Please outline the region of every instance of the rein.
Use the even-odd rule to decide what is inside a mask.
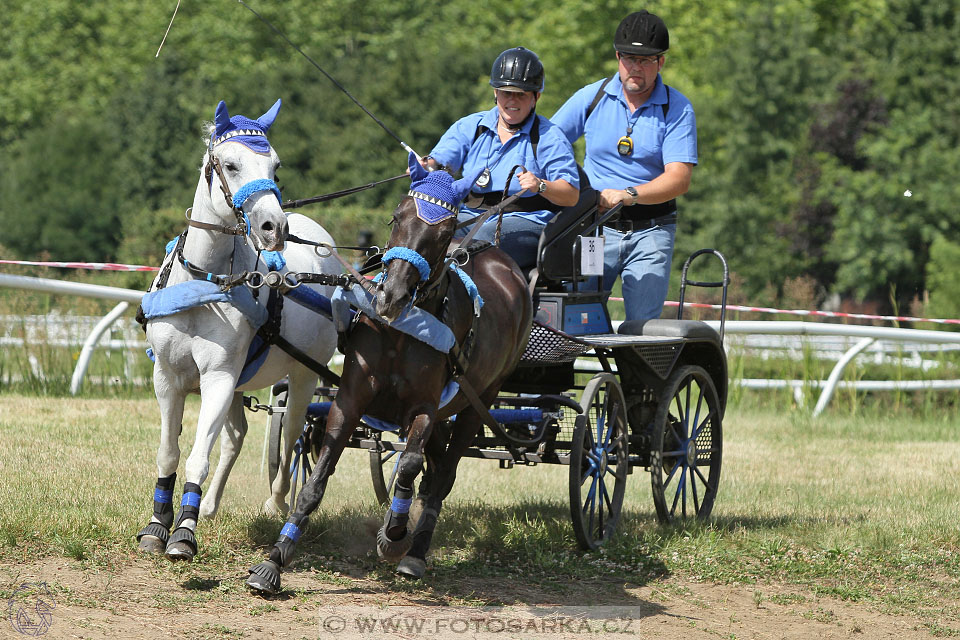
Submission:
[[[282,202],[281,206],[284,210],[289,209],[293,209],[310,204],[327,201],[331,200],[362,191],[402,178],[408,177],[407,173],[391,177],[381,180],[331,193],[303,199]]]

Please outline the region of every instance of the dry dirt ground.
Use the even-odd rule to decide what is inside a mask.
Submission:
[[[23,565],[0,565],[0,590],[9,595],[0,638],[122,638],[126,639],[201,638],[547,638],[562,639],[608,637],[708,639],[767,639],[933,638],[920,618],[887,614],[874,606],[818,597],[773,583],[754,585],[720,585],[689,582],[675,575],[640,586],[621,585],[598,606],[580,607],[583,602],[596,602],[597,584],[573,585],[560,596],[527,585],[518,587],[502,580],[476,580],[456,586],[465,604],[492,600],[525,603],[497,609],[450,605],[449,593],[442,597],[432,593],[428,584],[400,590],[364,576],[321,575],[309,569],[284,573],[284,593],[273,599],[256,598],[244,589],[245,572],[200,579],[190,572],[145,558],[129,557],[110,569],[91,568],[67,558],[50,558]],[[36,613],[37,596],[17,595],[19,585],[45,583],[51,586],[51,608],[44,618]]]

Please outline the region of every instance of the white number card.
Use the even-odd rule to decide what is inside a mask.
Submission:
[[[603,276],[604,236],[593,236],[585,237],[581,236],[581,274],[589,276]]]

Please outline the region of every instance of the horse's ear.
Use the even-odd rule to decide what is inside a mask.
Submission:
[[[470,191],[484,169],[482,168],[477,169],[472,176],[466,176],[452,183],[451,187],[458,198],[458,199],[462,201]]]
[[[270,109],[270,110],[257,119],[265,133],[273,123],[278,113],[281,106],[281,99],[278,99]]]
[[[218,105],[216,110],[215,117],[216,132],[215,137],[219,137],[232,126],[226,104],[225,102],[221,100]]]
[[[411,152],[408,155],[408,165],[411,182],[416,182],[425,179],[428,174],[426,170],[420,163],[415,153]]]

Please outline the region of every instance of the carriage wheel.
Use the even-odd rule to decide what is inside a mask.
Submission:
[[[369,462],[374,491],[379,504],[384,505],[390,504],[397,474],[400,451],[384,450],[383,451],[371,449],[369,453]],[[405,441],[395,432],[383,431],[381,435],[381,442],[398,443]]]
[[[292,510],[296,505],[296,497],[300,488],[306,484],[319,453],[319,447],[322,441],[322,435],[323,423],[316,424],[308,418],[305,422],[303,431],[295,442],[287,472],[290,476],[290,487],[288,497],[288,503]],[[269,425],[269,482],[271,487],[278,471],[285,413],[278,412],[271,415]],[[274,399],[276,406],[286,407],[287,391],[281,391]],[[314,432],[318,427],[321,431],[318,437],[314,438]]]
[[[279,462],[282,433],[283,418],[284,414],[279,412],[270,414],[268,426],[269,431],[268,450],[268,486],[272,487],[272,483],[276,479]],[[286,405],[287,392],[283,391],[274,396],[273,403],[277,406],[282,407]]]
[[[721,410],[717,393],[711,377],[702,367],[687,364],[671,374],[659,399],[651,445],[651,475],[653,496],[659,521],[665,525],[691,516],[703,520],[709,517],[714,504],[720,477],[722,450]]]
[[[575,534],[581,549],[594,550],[612,537],[621,511],[628,470],[628,439],[626,405],[622,390],[615,376],[609,373],[600,373],[592,378],[584,389],[581,402],[583,413],[577,416],[572,438],[569,474],[569,486],[571,517]]]

